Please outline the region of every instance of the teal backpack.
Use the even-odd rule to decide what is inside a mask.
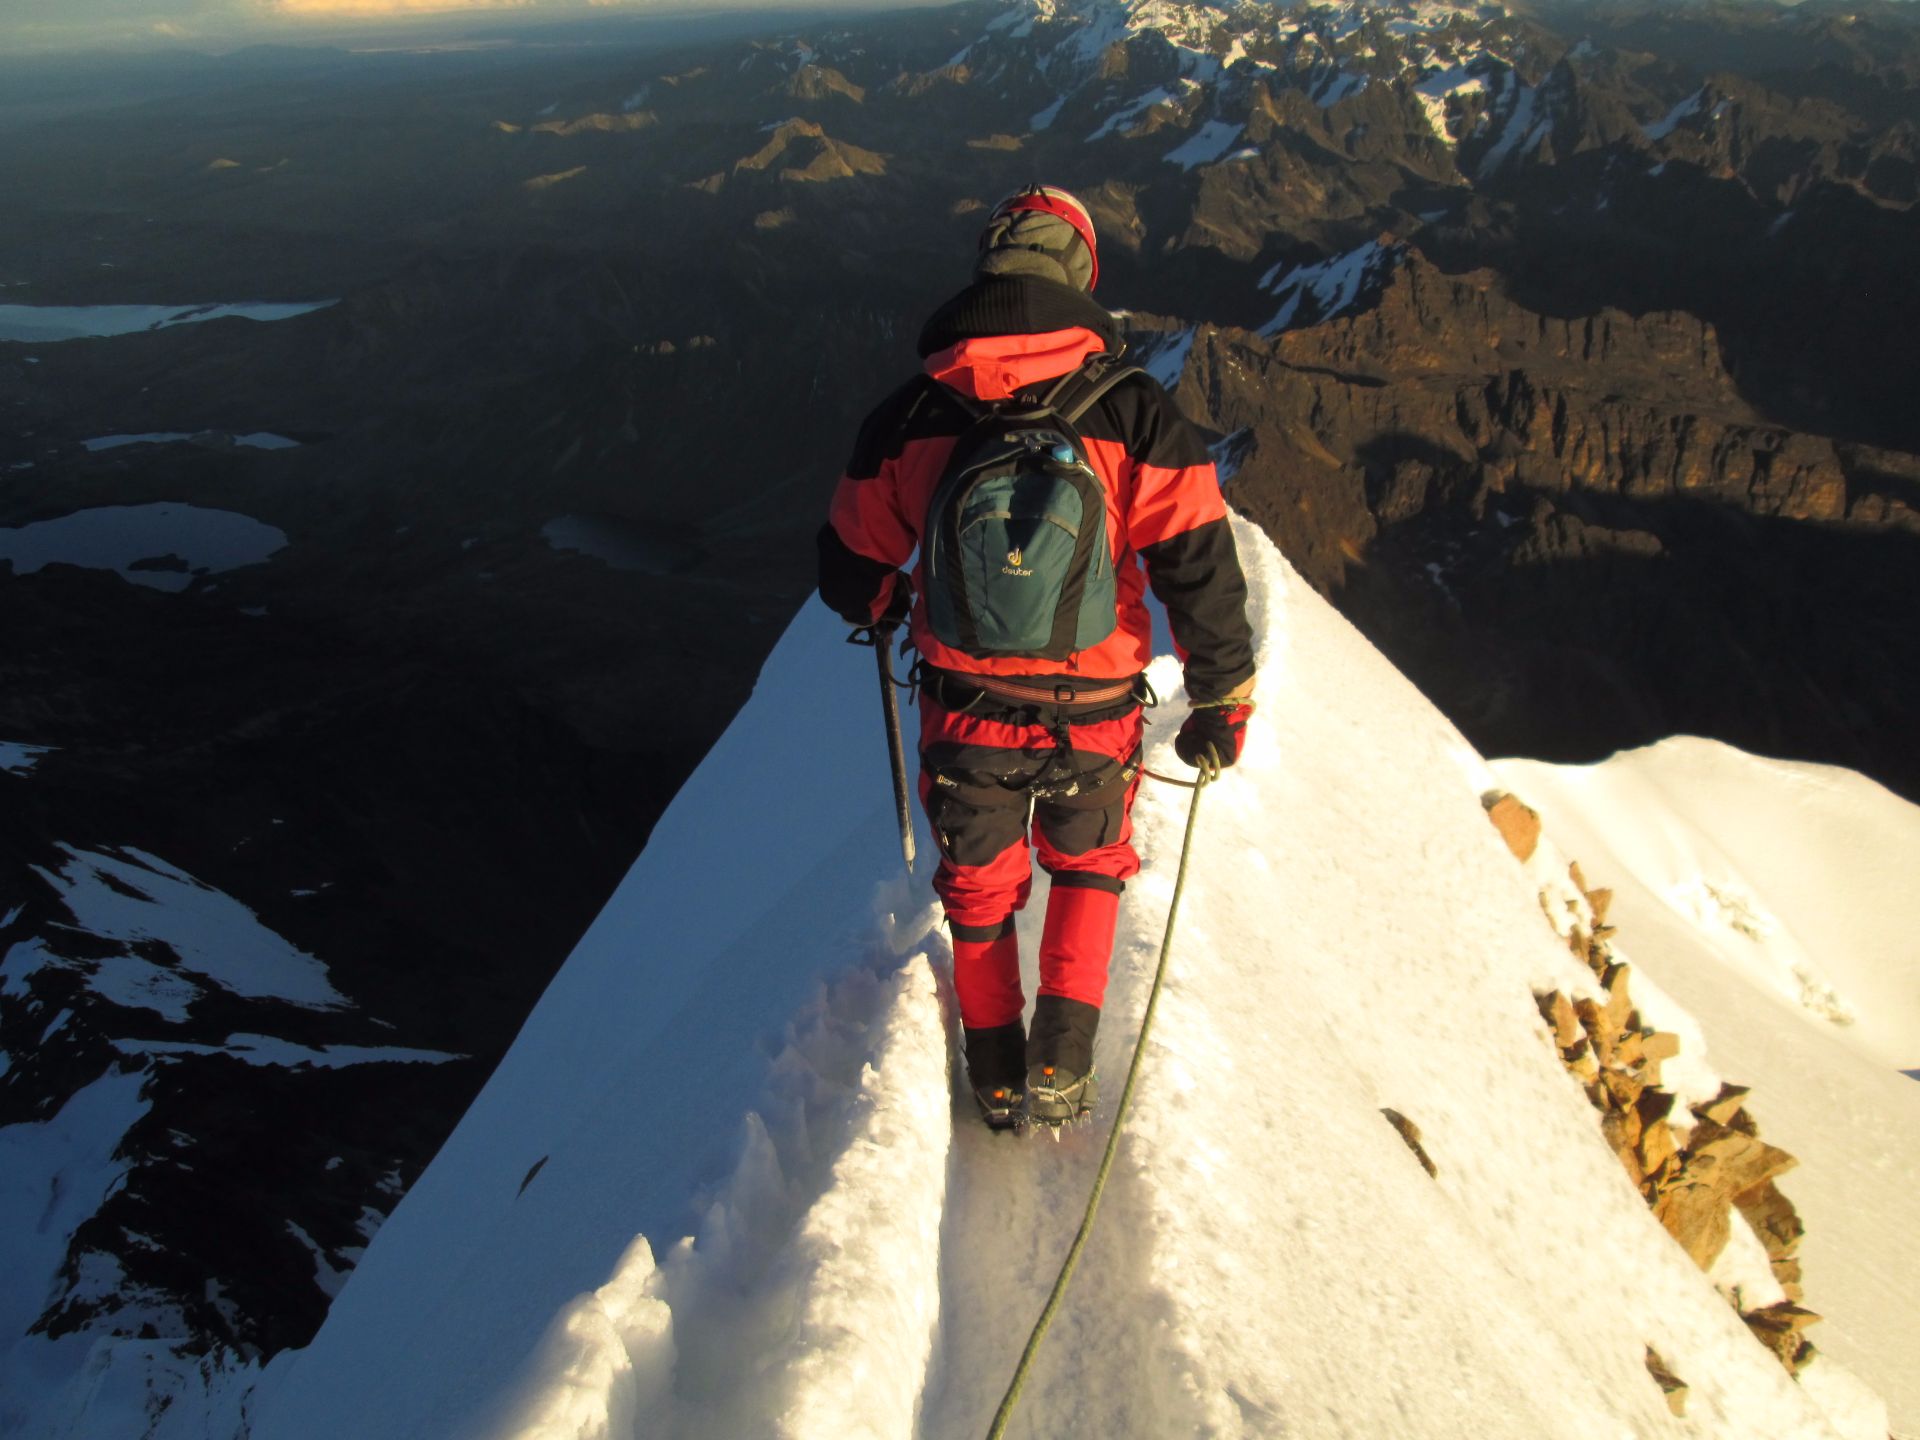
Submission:
[[[949,390],[947,396],[973,415],[934,488],[921,535],[928,621],[937,640],[972,656],[1062,660],[1107,638],[1118,625],[1115,562],[1107,537],[1107,492],[1074,425],[1103,394],[1139,369],[1101,353],[1060,379],[1036,404],[978,402]]]

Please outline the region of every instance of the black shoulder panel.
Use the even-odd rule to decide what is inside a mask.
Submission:
[[[1089,410],[1077,427],[1083,436],[1122,443],[1135,462],[1171,469],[1210,463],[1211,457],[1200,431],[1182,415],[1163,386],[1146,373],[1137,373],[1118,383]]]
[[[844,472],[848,479],[861,480],[875,477],[885,461],[899,457],[909,439],[961,433],[969,419],[956,403],[942,398],[946,388],[926,374],[917,374],[897,388],[866,417],[860,428]]]
[[[1141,549],[1152,589],[1164,605],[1174,637],[1188,653],[1184,672],[1190,700],[1218,699],[1254,674],[1253,638],[1246,615],[1247,589],[1229,521],[1223,517]]]

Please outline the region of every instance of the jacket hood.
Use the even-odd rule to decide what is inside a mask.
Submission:
[[[1090,355],[1107,349],[1104,339],[1083,326],[1039,334],[993,336],[964,340],[925,359],[926,373],[961,393],[988,402],[1009,399],[1017,390],[1068,374]]]
[[[959,392],[984,401],[1008,399],[1014,391],[1070,372],[1089,355],[1104,351],[1118,355],[1124,348],[1116,319],[1092,298],[1070,286],[1031,276],[991,276],[980,279],[942,305],[924,326],[918,346],[928,373]]]

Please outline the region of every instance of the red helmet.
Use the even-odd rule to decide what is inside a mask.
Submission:
[[[1075,197],[1062,189],[1034,184],[1003,199],[992,212],[989,222],[1024,211],[1037,210],[1056,216],[1068,224],[1079,236],[1086,246],[1091,262],[1091,277],[1086,288],[1090,291],[1097,282],[1099,264],[1094,226],[1087,208]]]

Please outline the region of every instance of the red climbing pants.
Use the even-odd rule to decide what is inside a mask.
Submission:
[[[1123,884],[1140,869],[1131,841],[1130,811],[1137,785],[1143,715],[1137,705],[1082,724],[1057,711],[1042,719],[951,710],[922,692],[920,795],[942,857],[932,882],[945,907],[953,937],[956,985],[963,1024],[971,1030],[1018,1022],[1025,1008],[1013,916],[1029,899],[1033,875],[1029,844],[1052,879],[1039,955],[1039,991],[1099,1006],[1103,1001]]]

